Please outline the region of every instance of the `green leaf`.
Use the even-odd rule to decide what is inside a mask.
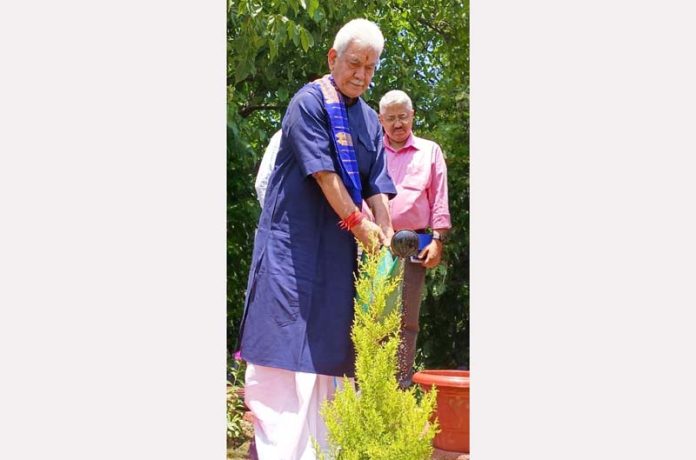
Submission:
[[[269,56],[270,60],[274,60],[276,56],[277,58],[278,52],[278,45],[276,41],[277,40],[273,40],[269,41],[269,49],[270,51]]]
[[[309,48],[309,41],[308,34],[305,29],[301,29],[300,32],[300,38],[302,49],[306,52]]]
[[[296,27],[294,22],[289,20],[287,26],[287,31],[288,39],[293,39],[291,40],[295,41],[295,33],[296,35],[295,27]]]
[[[300,44],[300,31],[303,30],[298,27],[294,27],[292,38],[292,40],[295,46],[299,46]]]
[[[235,80],[237,83],[245,79],[248,75],[252,73],[252,64],[245,60],[238,63],[235,74]]]
[[[286,42],[287,26],[287,18],[283,17],[282,16],[282,21],[277,28],[276,35],[275,39],[278,44],[283,44]]]
[[[323,10],[322,9],[317,7],[313,15],[313,18],[316,23],[320,23],[324,20],[326,16]]]
[[[292,9],[295,15],[297,15],[298,11],[298,5],[296,1],[289,1],[291,2],[286,2]]]
[[[310,17],[315,17],[315,12],[316,12],[319,5],[319,0],[309,0],[307,11]]]

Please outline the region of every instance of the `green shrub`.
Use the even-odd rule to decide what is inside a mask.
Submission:
[[[402,269],[399,265],[398,276],[384,276],[379,269],[380,259],[387,256],[385,248],[381,254],[365,257],[360,264],[360,276],[356,282],[355,317],[351,335],[356,351],[356,371],[357,391],[345,378],[343,388],[337,392],[333,400],[325,402],[321,411],[328,429],[329,453],[321,452],[316,441],[314,445],[320,459],[329,458],[340,460],[428,460],[432,454],[432,440],[437,430],[437,423],[430,423],[435,404],[436,391],[423,395],[421,402],[416,401],[415,389],[404,391],[399,389],[396,376],[401,315],[399,307],[389,312],[390,296],[398,290]]]
[[[243,387],[244,381],[245,365],[243,361],[239,360],[232,361],[228,355],[228,369],[227,392],[227,442],[228,446],[236,447],[244,443],[248,437],[244,430],[243,419],[245,408],[243,398],[238,391]]]

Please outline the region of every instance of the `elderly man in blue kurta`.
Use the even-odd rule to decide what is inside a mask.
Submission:
[[[369,247],[375,244],[388,244],[393,232],[388,210],[388,199],[394,196],[396,189],[386,169],[381,127],[376,113],[360,97],[370,84],[384,44],[382,34],[374,23],[359,18],[348,23],[338,33],[327,57],[331,74],[305,86],[294,95],[283,119],[280,146],[268,187],[255,241],[241,332],[241,354],[248,364],[246,379],[246,402],[255,415],[256,446],[260,459],[314,459],[312,437],[325,447],[326,430],[318,411],[322,402],[332,396],[342,376],[354,376],[354,350],[349,336],[353,319],[354,273],[357,268],[356,238]],[[361,209],[363,198],[374,213],[375,223],[363,218]]]

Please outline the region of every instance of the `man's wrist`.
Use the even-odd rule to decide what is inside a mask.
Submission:
[[[364,220],[364,215],[360,210],[356,210],[344,218],[339,221],[339,226],[340,228],[351,232],[353,228],[357,226]]]

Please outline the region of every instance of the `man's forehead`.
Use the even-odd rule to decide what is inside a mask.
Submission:
[[[367,44],[364,44],[358,41],[353,41],[346,47],[343,54],[350,59],[355,59],[360,60],[371,59],[378,63],[379,60],[379,52],[371,46]]]
[[[394,102],[389,104],[384,107],[383,112],[390,112],[394,113],[395,112],[410,113],[411,109],[409,109],[408,104],[404,102]]]

